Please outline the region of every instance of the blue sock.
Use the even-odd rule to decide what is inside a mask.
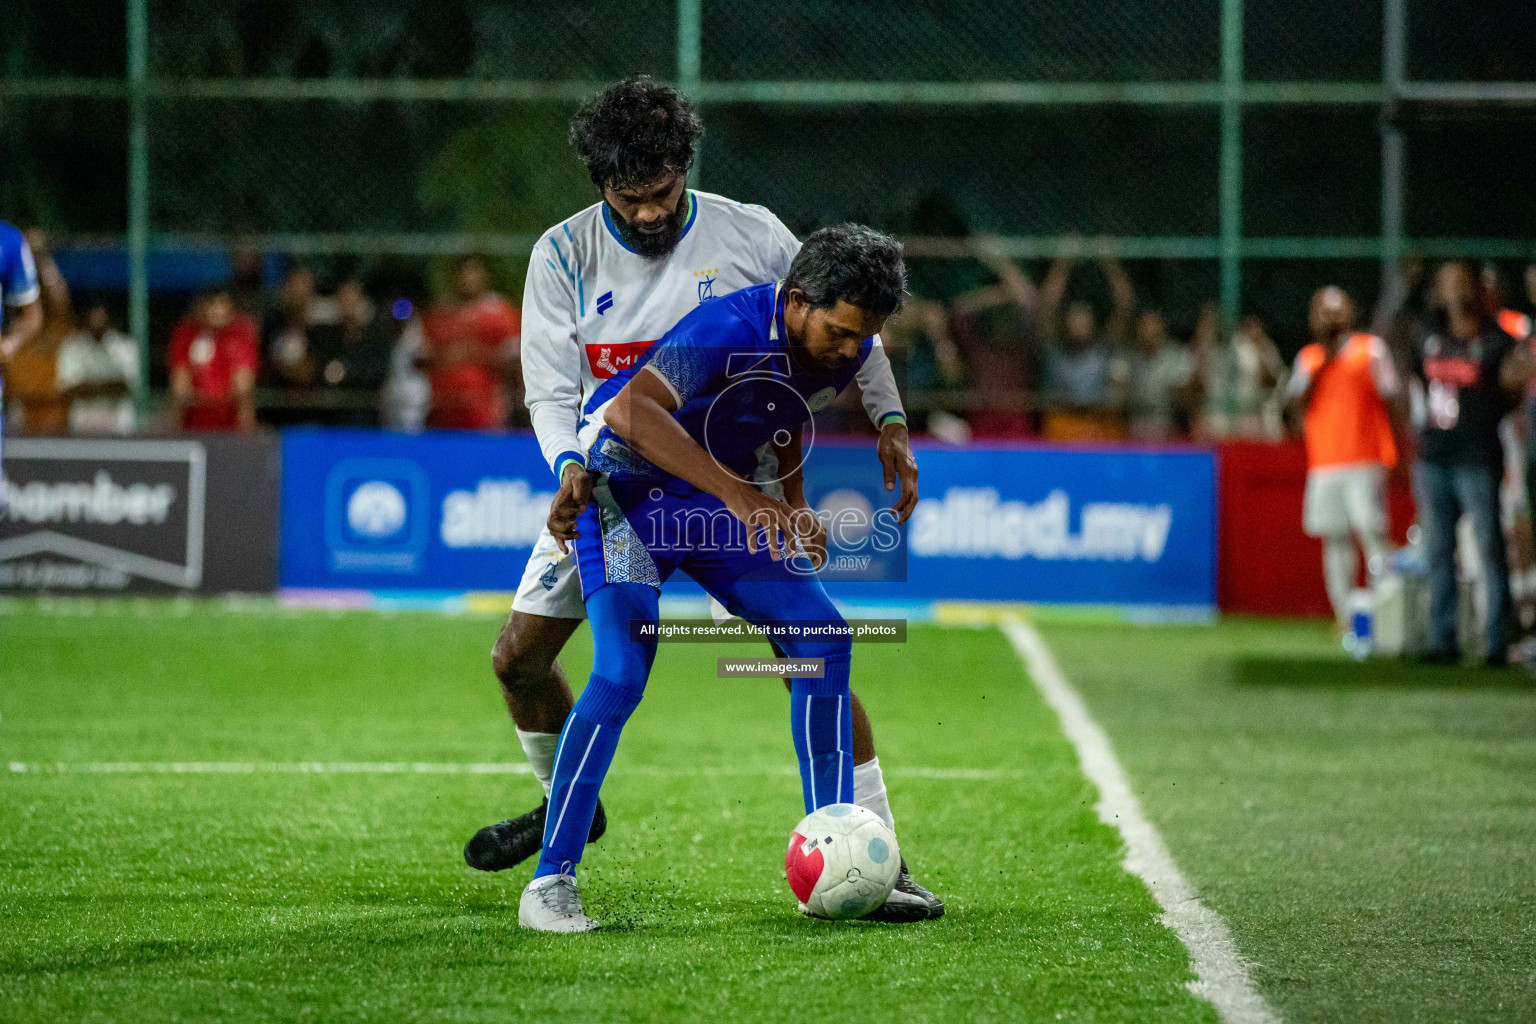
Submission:
[[[643,690],[627,688],[594,674],[565,722],[556,756],[541,856],[534,877],[573,872],[582,855],[593,820],[601,786],[614,756],[623,726],[641,699]]]
[[[800,767],[804,805],[807,813],[827,804],[853,801],[853,776],[851,703],[849,685],[850,655],[843,653],[825,657],[823,679],[792,679],[791,684],[791,719],[795,750]]]
[[[655,620],[659,593],[648,584],[621,583],[602,586],[586,600],[594,641],[593,674],[562,729],[553,771],[542,853],[534,878],[573,870],[581,858],[595,812],[600,787],[613,758],[623,726],[640,701],[655,652],[655,643],[637,643],[630,638],[631,619]]]

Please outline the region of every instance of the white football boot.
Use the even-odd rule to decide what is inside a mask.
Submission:
[[[529,883],[520,900],[518,920],[522,927],[545,932],[581,932],[594,930],[600,927],[598,922],[584,914],[575,875],[560,873],[534,879]]]

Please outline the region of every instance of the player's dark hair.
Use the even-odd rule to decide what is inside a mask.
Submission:
[[[691,102],[671,87],[659,83],[647,75],[632,75],[608,87],[585,103],[572,118],[569,125],[569,141],[586,166],[593,182],[600,188],[622,189],[651,182],[669,172],[686,173],[693,160],[696,144],[703,134],[703,125]]]
[[[821,229],[809,236],[792,262],[784,286],[800,290],[813,308],[829,308],[841,300],[868,312],[884,317],[891,315],[900,307],[906,287],[906,272],[900,243],[889,236],[862,225],[847,223]]]

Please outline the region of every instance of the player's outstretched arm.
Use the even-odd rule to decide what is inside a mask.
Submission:
[[[910,448],[905,415],[890,363],[880,339],[876,334],[869,354],[861,366],[857,377],[867,414],[880,432],[877,454],[883,468],[885,488],[888,492],[900,485],[899,499],[894,507],[899,522],[905,522],[911,514],[918,500],[916,463]]]
[[[904,421],[888,421],[881,431],[876,454],[883,467],[885,488],[888,492],[900,487],[899,498],[893,507],[898,524],[906,522],[915,508],[918,498],[918,469],[910,444],[907,425]]]
[[[749,551],[756,553],[759,528],[766,532],[771,557],[778,561],[788,539],[794,535],[793,511],[788,505],[761,492],[749,482],[728,471],[690,437],[673,415],[679,404],[669,384],[648,365],[622,388],[605,413],[606,424],[639,454],[655,466],[719,498],[729,511],[748,526],[747,543]]]

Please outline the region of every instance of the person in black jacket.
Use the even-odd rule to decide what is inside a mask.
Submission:
[[[1485,665],[1501,666],[1507,663],[1507,641],[1512,618],[1508,563],[1500,516],[1499,490],[1504,463],[1499,425],[1532,375],[1531,357],[1496,325],[1475,275],[1466,263],[1450,262],[1438,267],[1432,283],[1427,314],[1415,349],[1412,369],[1422,397],[1417,461],[1413,468],[1414,489],[1430,581],[1431,602],[1429,646],[1424,660],[1440,664],[1459,660],[1456,635],[1458,596],[1455,556],[1457,523],[1463,512],[1472,519],[1487,597]]]

